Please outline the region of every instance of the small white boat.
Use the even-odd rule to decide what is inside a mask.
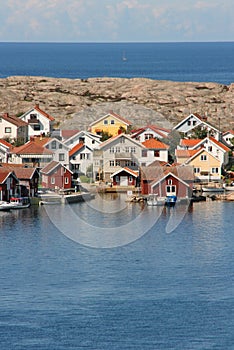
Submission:
[[[22,209],[27,208],[31,205],[29,197],[11,197],[10,201],[11,209]]]
[[[203,186],[205,187],[202,187],[202,192],[210,192],[214,193],[215,192],[220,192],[218,193],[224,192],[224,188],[222,187],[207,186]]]
[[[4,201],[0,201],[0,211],[10,211],[12,209],[12,205],[8,202]]]
[[[225,191],[234,191],[234,185],[230,185],[224,184],[224,186],[223,186]]]
[[[164,206],[165,204],[165,197],[160,197],[156,194],[150,194],[147,198],[147,205],[150,206]]]

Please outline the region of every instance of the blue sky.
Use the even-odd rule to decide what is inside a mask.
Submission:
[[[234,41],[234,0],[228,0],[6,0],[2,0],[0,12],[0,42],[15,41],[22,41],[75,42],[165,42],[188,41]]]

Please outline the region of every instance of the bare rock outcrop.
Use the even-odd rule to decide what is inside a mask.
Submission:
[[[224,130],[234,128],[234,83],[228,86],[216,83],[160,81],[142,78],[127,79],[123,78],[106,78],[74,79],[65,79],[25,76],[13,76],[0,80],[0,113],[19,114],[28,110],[38,103],[41,108],[56,118],[57,124],[63,128],[84,128],[91,122],[111,110],[128,118],[137,126],[147,123],[153,123],[168,127],[175,124],[191,113],[197,113],[207,116],[210,123]]]

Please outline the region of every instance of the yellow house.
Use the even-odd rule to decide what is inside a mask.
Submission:
[[[100,135],[104,132],[108,132],[110,135],[115,136],[117,135],[124,130],[126,131],[129,126],[133,124],[128,120],[115,113],[111,110],[109,113],[103,116],[89,125],[89,131],[92,133]]]
[[[190,165],[194,167],[194,173],[195,179],[203,181],[214,181],[221,180],[221,172],[222,166],[221,161],[208,151],[203,148],[201,148],[192,156],[184,162],[184,165]]]

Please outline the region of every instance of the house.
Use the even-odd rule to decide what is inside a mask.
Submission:
[[[219,158],[215,156],[204,148],[200,148],[194,152],[195,153],[182,164],[187,165],[193,166],[194,170],[195,181],[203,181],[207,182],[212,181],[219,181],[221,180],[222,168],[222,164]]]
[[[49,137],[38,136],[36,137],[31,137],[31,140],[42,146],[46,149],[51,151],[53,154],[53,160],[57,161],[68,167],[69,167],[69,147],[66,145],[60,140],[54,137],[53,138]]]
[[[177,166],[171,167],[151,166],[146,167],[141,167],[141,190],[143,195],[156,194],[160,197],[165,197],[169,195],[174,195],[180,198],[191,198],[193,189],[194,178],[193,167],[189,166]]]
[[[222,134],[222,139],[228,146],[233,147],[234,147],[234,130],[230,130],[225,132]]]
[[[112,111],[111,111],[94,122],[92,122],[89,126],[89,130],[90,132],[95,134],[102,135],[103,132],[105,132],[112,136],[115,136],[122,132],[126,132],[127,130],[132,124],[130,121],[117,114]]]
[[[162,139],[168,136],[170,132],[170,130],[158,126],[152,125],[147,125],[147,126],[134,130],[132,130],[131,135],[131,137],[141,142],[143,142],[152,138],[158,139]]]
[[[48,164],[43,168],[42,168],[40,172],[42,176],[42,180],[41,181],[42,187],[51,189],[55,190],[60,189],[70,189],[72,186],[72,175],[73,175],[72,171],[60,163],[56,161],[52,161]]]
[[[28,124],[28,137],[35,136],[45,135],[46,136],[52,132],[55,119],[39,107],[39,104],[36,104],[34,107],[19,117],[20,119]]]
[[[11,150],[9,160],[10,163],[27,165],[27,166],[40,169],[50,162],[53,158],[53,152],[36,143],[34,140],[30,140],[25,144],[19,147],[15,147]]]
[[[10,142],[16,142],[25,143],[28,139],[28,125],[27,123],[16,116],[11,116],[7,113],[6,113],[1,116],[0,117],[0,138],[8,140]]]
[[[91,149],[97,148],[100,143],[101,145],[101,140],[100,142],[101,137],[100,135],[94,134],[88,131],[82,131],[79,131],[71,136],[65,140],[64,139],[64,144],[70,148],[68,149],[72,149],[75,146],[80,143],[82,143],[89,147]]]
[[[203,117],[196,113],[194,113],[189,115],[177,124],[173,129],[174,130],[180,133],[185,137],[190,137],[194,138],[194,135],[197,134],[197,138],[198,137],[202,136],[203,139],[208,133],[209,135],[214,137],[216,140],[220,140],[221,136],[221,134],[219,130],[207,122],[207,117]]]
[[[152,162],[156,160],[161,161],[168,162],[168,152],[169,146],[164,143],[153,138],[151,138],[141,143],[147,148],[147,150],[149,161],[153,161]]]
[[[38,191],[39,177],[39,173],[37,169],[35,168],[24,167],[23,165],[19,165],[7,163],[3,163],[5,164],[0,164],[0,168],[4,168],[14,172],[16,176],[19,181],[18,186],[19,190],[18,191],[21,196],[27,196],[32,197],[36,196]]]
[[[16,189],[19,182],[19,181],[14,173],[15,172],[3,167],[0,167],[0,200],[3,201],[9,201],[11,197],[16,195]]]
[[[88,170],[92,172],[93,158],[93,150],[88,146],[82,142],[80,142],[80,143],[76,145],[69,151],[70,169],[74,172],[78,174],[87,174]]]
[[[139,183],[138,178],[139,180],[139,173],[138,171],[134,171],[131,169],[127,167],[125,167],[118,170],[110,176],[110,177],[112,181],[112,186],[114,187],[118,186],[119,187],[135,187],[140,184]]]
[[[142,163],[148,165],[151,161],[148,156],[148,151],[146,147],[141,143],[133,139],[128,135],[124,134],[120,134],[112,137],[100,144],[98,148],[94,149],[93,154],[93,167],[94,179],[107,181],[108,183],[111,179],[110,176],[114,173],[122,168],[128,167],[132,170],[137,171]]]
[[[203,139],[191,139],[185,140],[187,139],[182,139],[180,142],[180,148],[188,150],[196,150],[203,147],[204,148],[211,153],[220,160],[221,164],[226,166],[229,162],[229,156],[230,148],[229,148],[224,144],[213,137],[209,136],[208,136]],[[190,155],[188,151],[189,157]]]
[[[8,162],[8,159],[10,151],[12,148],[13,147],[12,144],[11,144],[5,140],[4,139],[0,139],[0,163],[4,163]]]

